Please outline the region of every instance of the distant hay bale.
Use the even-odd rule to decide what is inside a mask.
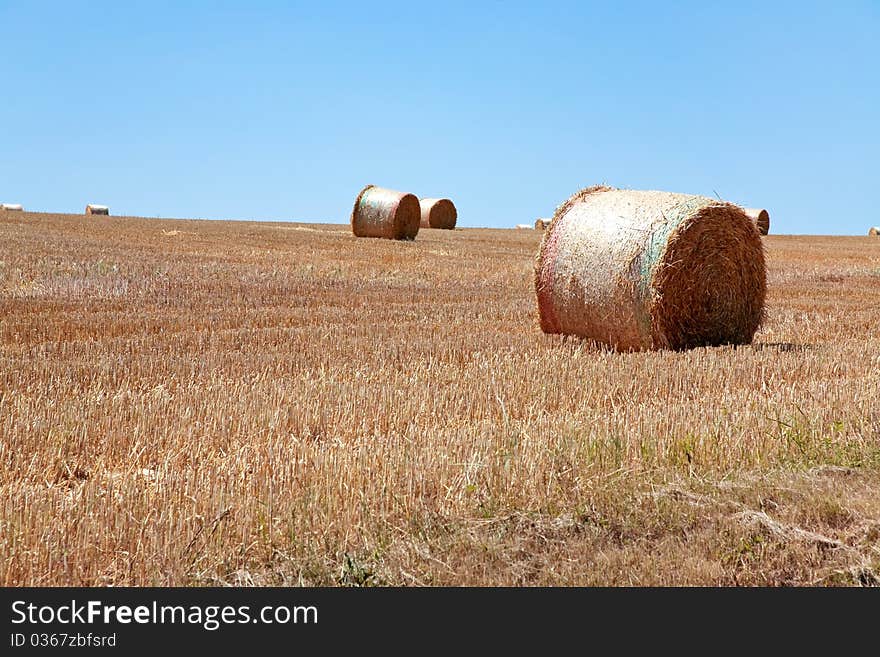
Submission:
[[[9,204],[5,203],[0,205],[0,209],[7,211],[23,211],[23,206],[20,204]]]
[[[420,200],[421,218],[420,225],[424,228],[447,229],[451,230],[455,228],[457,217],[457,211],[452,201],[444,198],[424,198]]]
[[[517,229],[523,229],[530,230],[534,227],[528,224],[516,224],[515,227]]]
[[[355,202],[350,219],[353,235],[360,237],[371,237],[393,239],[415,239],[420,226],[421,210],[418,198],[413,194],[367,185],[359,194]]]
[[[576,335],[608,344],[619,350],[680,349],[701,346],[749,343],[765,315],[766,275],[764,252],[758,229],[740,207],[704,197],[655,191],[631,191],[599,186],[582,190],[560,205],[543,237],[535,264],[535,285],[541,329],[546,333]]]
[[[535,220],[534,229],[537,230],[545,230],[549,225],[551,219],[543,218],[539,218]]]
[[[757,226],[761,235],[766,235],[769,233],[770,221],[769,214],[766,209],[752,208],[743,208],[744,211]]]
[[[870,236],[880,236],[880,227],[873,227],[869,229],[868,234]]]
[[[84,214],[91,215],[109,215],[109,207],[102,205],[91,204],[87,205]]]

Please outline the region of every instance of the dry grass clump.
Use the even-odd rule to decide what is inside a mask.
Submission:
[[[373,237],[400,240],[411,240],[415,238],[420,227],[421,209],[418,198],[414,195],[371,185],[367,185],[359,194],[355,202],[350,219],[350,224],[355,237]]]
[[[769,233],[770,223],[769,213],[766,209],[754,208],[743,208],[744,211],[756,225],[761,235],[766,235]]]
[[[742,344],[750,342],[763,317],[766,292],[766,275],[763,247],[756,228],[739,207],[703,197],[652,191],[618,190],[606,187],[591,187],[576,194],[558,208],[536,257],[535,282],[541,328],[547,333],[571,334],[602,342],[621,350],[670,348],[678,349],[721,344]]]
[[[457,211],[452,201],[448,199],[440,198],[424,198],[420,200],[421,216],[420,227],[440,229],[454,229],[456,224],[457,216]]]

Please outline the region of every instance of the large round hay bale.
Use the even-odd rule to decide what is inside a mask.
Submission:
[[[455,206],[451,200],[443,198],[424,198],[420,200],[421,218],[420,225],[425,228],[446,229],[454,229],[456,224],[457,216],[457,211]]]
[[[85,214],[90,215],[109,215],[109,209],[107,206],[94,204],[88,204],[85,210]]]
[[[655,191],[631,191],[599,186],[582,190],[560,205],[542,239],[535,266],[535,284],[541,328],[544,332],[576,335],[608,344],[620,350],[681,349],[704,345],[749,343],[763,318],[766,289],[765,261],[761,237],[752,220],[737,206],[704,197]]]
[[[752,208],[742,208],[745,212],[756,225],[761,235],[766,235],[769,233],[770,221],[769,214],[766,209]]]
[[[880,227],[873,227],[869,229],[868,234],[870,236],[880,236]]]
[[[394,239],[414,239],[418,233],[421,215],[419,201],[416,195],[368,185],[360,193],[355,202],[350,221],[354,235],[360,237],[372,237]]]

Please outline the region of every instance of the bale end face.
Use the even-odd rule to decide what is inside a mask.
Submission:
[[[420,200],[420,225],[424,228],[444,229],[451,230],[455,228],[457,217],[457,211],[455,206],[451,200],[443,198],[424,198]]]
[[[766,263],[759,229],[741,209],[731,204],[718,203],[705,207],[684,222],[670,235],[666,248],[655,269],[651,281],[652,296],[650,309],[653,347],[680,349],[728,344],[749,344],[765,317],[766,283]]]

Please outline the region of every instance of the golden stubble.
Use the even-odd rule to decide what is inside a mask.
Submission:
[[[5,585],[434,584],[862,584],[876,582],[880,533],[880,410],[880,251],[870,238],[768,236],[768,318],[750,346],[621,354],[539,331],[533,284],[533,260],[542,234],[528,231],[477,229],[421,232],[414,242],[356,239],[347,226],[24,215],[0,218],[0,580]]]

